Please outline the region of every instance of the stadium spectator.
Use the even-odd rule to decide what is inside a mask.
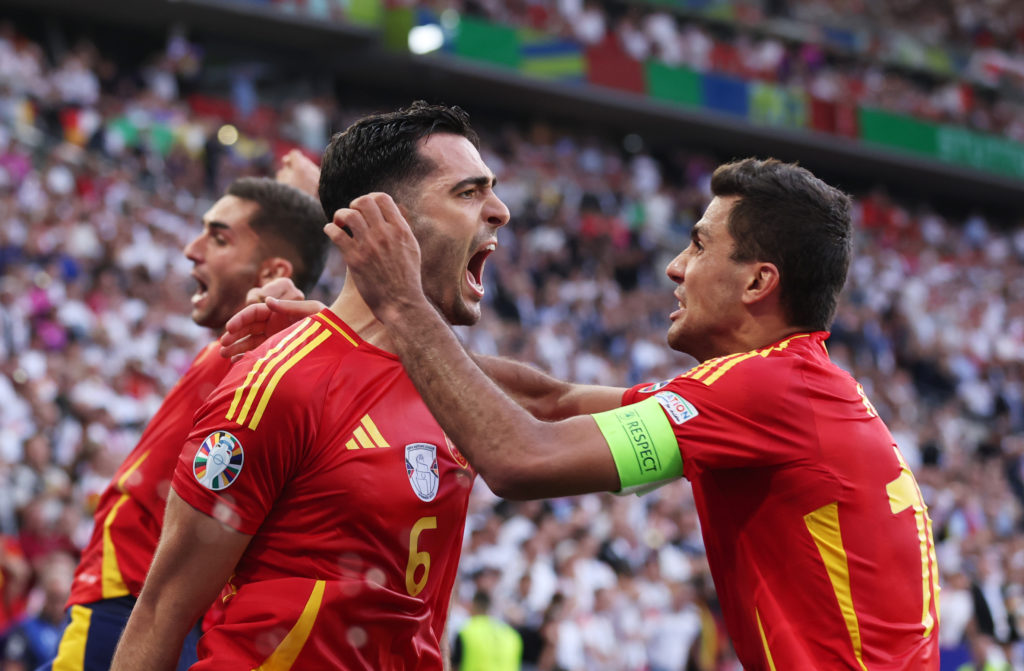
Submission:
[[[454,668],[460,671],[520,671],[523,653],[523,641],[521,635],[511,626],[490,614],[491,599],[486,591],[478,590],[474,596],[469,618],[457,632],[452,650],[452,663]]]

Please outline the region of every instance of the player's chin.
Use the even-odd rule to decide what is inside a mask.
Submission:
[[[481,304],[479,299],[473,300],[464,299],[455,302],[448,316],[449,321],[452,325],[471,326],[476,324],[480,320],[482,312]]]
[[[677,351],[685,351],[686,343],[686,335],[682,327],[682,320],[677,320],[672,323],[668,329],[666,335],[666,341],[670,348]]]

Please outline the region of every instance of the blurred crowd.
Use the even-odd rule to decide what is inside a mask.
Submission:
[[[698,0],[669,3],[585,0],[521,0],[515,3],[492,0],[402,0],[393,4],[427,7],[437,12],[451,9],[564,37],[586,47],[602,45],[623,51],[637,61],[656,60],[666,64],[753,81],[767,82],[807,93],[813,100],[852,109],[856,106],[875,107],[929,121],[959,125],[1024,141],[1024,4],[1010,0],[962,3],[911,0],[884,2],[868,0],[754,0],[727,2]],[[275,4],[310,9],[325,4],[304,0],[275,0]],[[856,120],[839,120],[839,126],[854,124],[852,128],[827,129],[840,134],[856,135]]]
[[[16,668],[32,632],[55,626],[77,554],[89,537],[95,499],[168,390],[211,334],[188,319],[189,271],[182,247],[199,229],[199,217],[232,178],[270,172],[281,147],[319,143],[366,111],[313,97],[282,101],[268,135],[245,143],[229,133],[214,101],[189,100],[181,91],[200,68],[202,53],[176,34],[152,61],[128,69],[88,43],[75,44],[56,57],[9,25],[0,26],[0,478],[0,633],[5,668]],[[1024,670],[1024,298],[1024,221],[996,222],[979,213],[953,219],[924,203],[903,202],[880,189],[857,195],[858,253],[829,345],[832,356],[862,382],[914,469],[932,516],[942,575],[942,646],[951,668],[973,655]],[[694,363],[663,344],[668,312],[675,306],[663,267],[685,244],[709,197],[708,182],[717,158],[681,150],[657,159],[639,145],[579,134],[538,121],[477,121],[486,161],[499,177],[499,191],[513,215],[487,268],[485,317],[478,326],[458,331],[473,350],[525,359],[563,379],[625,386],[672,377]],[[681,480],[643,497],[599,495],[526,503],[499,501],[478,481],[471,503],[461,571],[449,628],[457,632],[478,589],[492,596],[492,612],[520,630],[524,641],[524,668],[571,671],[737,670],[720,622],[688,483]],[[314,296],[324,301],[339,291],[345,268],[335,253]],[[240,90],[231,101],[251,101],[247,124],[263,123],[252,91]]]

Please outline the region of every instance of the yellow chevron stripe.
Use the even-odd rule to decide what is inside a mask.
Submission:
[[[341,326],[336,323],[323,312],[318,315],[324,322],[344,337],[354,346],[358,347],[357,341],[352,338]]]
[[[368,414],[362,418],[361,423],[366,430],[373,441],[378,447],[390,447],[389,443],[384,438],[376,425]]]
[[[352,450],[359,449],[359,444],[358,446],[355,439],[349,439],[345,444],[347,450]]]
[[[121,506],[130,499],[130,495],[124,492],[125,483],[147,458],[151,452],[147,450],[130,466],[118,480],[116,484],[117,490],[122,492],[121,496],[103,520],[102,542],[101,575],[101,594],[104,599],[130,595],[130,591],[125,582],[120,568],[115,549],[115,544],[110,530],[113,523]]]
[[[226,415],[226,419],[231,421],[244,392],[252,382],[256,375],[265,363],[273,357],[284,347],[301,333],[310,319],[306,317],[296,329],[270,350],[252,366],[243,384],[236,388],[233,400]]]
[[[314,349],[331,336],[331,333],[325,330],[312,341],[296,353],[276,370],[265,390],[253,415],[249,428],[255,431],[263,415],[264,411],[280,380],[286,372]]]
[[[291,669],[309,637],[321,605],[325,588],[325,580],[317,580],[304,608],[295,624],[271,655],[258,667],[253,671],[287,671]]]
[[[809,337],[809,334],[799,334],[790,337],[771,347],[759,350],[755,350],[741,355],[734,355],[734,357],[724,363],[712,374],[708,376],[705,380],[701,380],[705,385],[710,386],[736,365],[757,356],[764,358],[775,352],[781,351],[787,348],[792,341],[800,338]]]
[[[297,348],[311,336],[323,327],[317,322],[312,322],[310,326],[267,362],[253,384],[249,388],[244,402],[235,420],[240,425],[245,425],[251,408],[271,372]]]
[[[770,671],[776,671],[776,667],[768,643],[760,615],[759,610],[755,607],[755,615],[763,647]]]
[[[722,376],[736,365],[753,357],[758,356],[758,352],[748,352],[748,353],[732,359],[722,364],[721,366],[705,379],[700,381],[705,385],[710,386]]]
[[[682,374],[681,376],[699,381],[702,377],[710,373],[717,367],[727,361],[743,354],[733,354],[714,358],[707,361]]]

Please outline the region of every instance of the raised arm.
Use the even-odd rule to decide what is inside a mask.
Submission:
[[[298,149],[292,149],[282,157],[281,164],[275,176],[276,181],[289,185],[313,197],[318,198],[318,186],[320,174],[320,169],[316,164]]]
[[[186,635],[214,600],[229,578],[252,536],[240,533],[189,506],[172,490],[169,496],[161,538],[143,588],[119,643],[111,667],[112,671],[170,671],[175,669]]]
[[[620,406],[625,388],[575,384],[559,380],[529,365],[506,358],[474,355],[474,359],[481,369],[513,400],[536,418],[549,421],[610,410]]]

